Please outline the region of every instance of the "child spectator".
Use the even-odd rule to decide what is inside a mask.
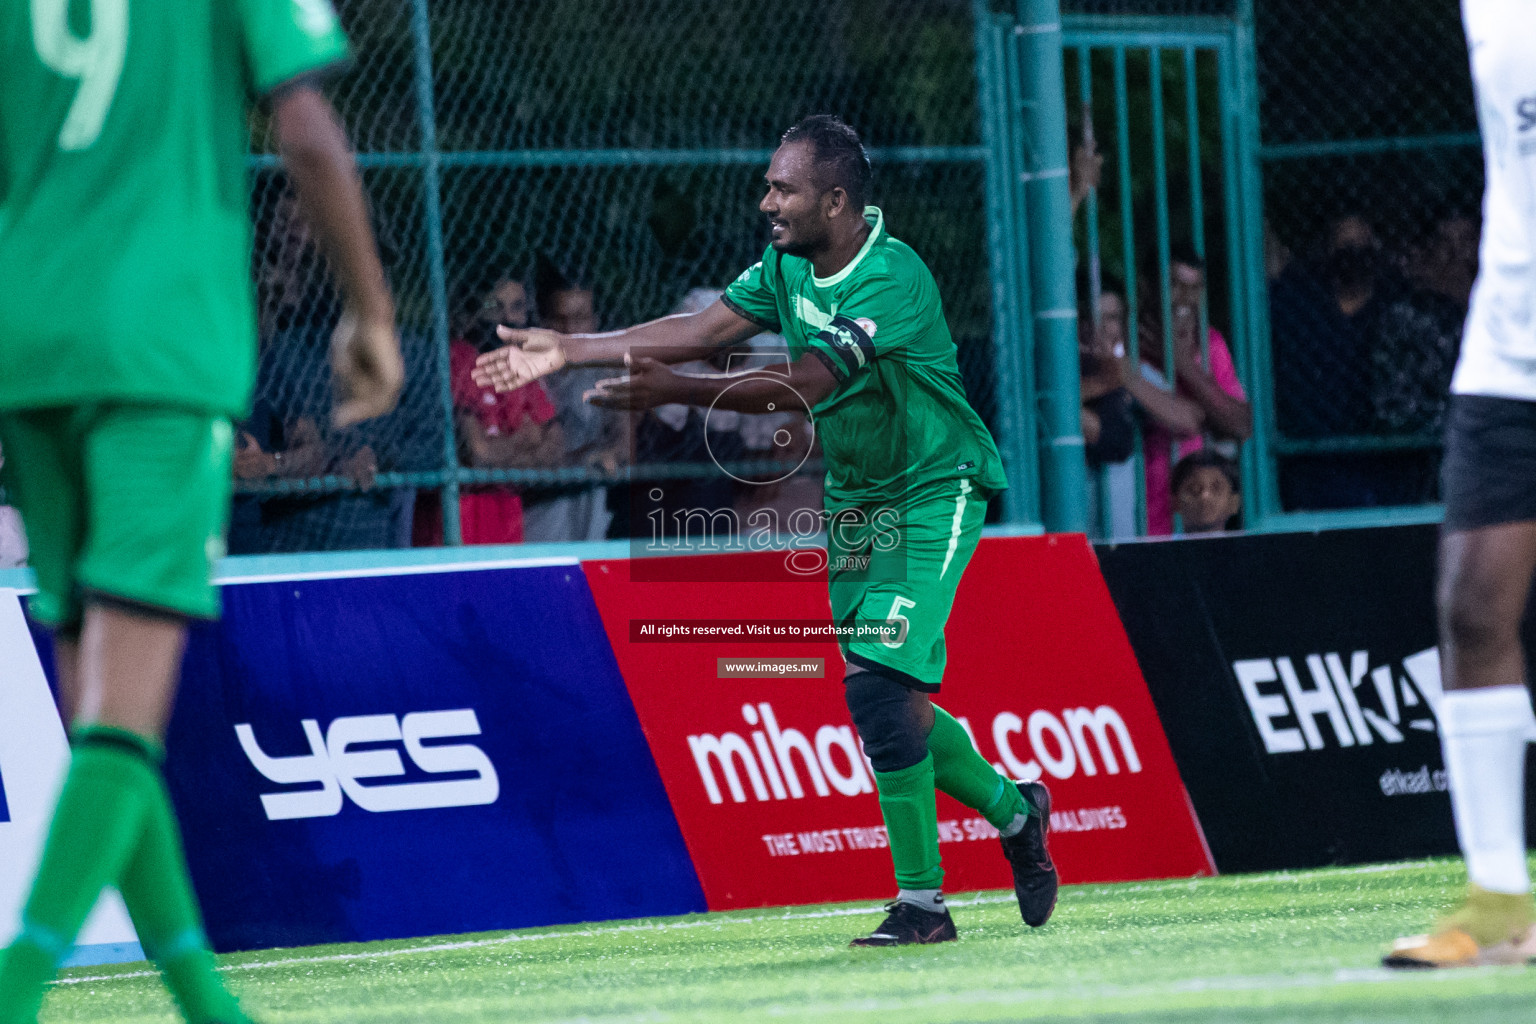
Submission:
[[[1158,292],[1146,280],[1141,293],[1149,298],[1141,305],[1140,350],[1144,372],[1195,406],[1199,414],[1198,432],[1149,428],[1144,437],[1147,534],[1155,537],[1172,533],[1173,516],[1169,470],[1175,443],[1182,458],[1206,447],[1208,439],[1231,444],[1245,440],[1252,435],[1252,413],[1223,334],[1209,326],[1203,343],[1198,330],[1206,289],[1205,262],[1187,243],[1176,243],[1170,250],[1169,304],[1172,315],[1173,367],[1167,366]]]
[[[1233,460],[1207,447],[1182,458],[1173,470],[1171,483],[1176,511],[1181,520],[1184,534],[1220,532],[1230,529],[1241,510],[1241,488],[1239,471]]]

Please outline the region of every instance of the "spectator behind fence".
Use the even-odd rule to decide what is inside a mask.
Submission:
[[[1137,535],[1135,467],[1128,461],[1134,450],[1134,427],[1129,418],[1139,415],[1144,431],[1182,439],[1198,437],[1205,418],[1198,404],[1175,393],[1159,371],[1130,355],[1127,344],[1128,316],[1122,285],[1111,277],[1102,278],[1097,325],[1090,313],[1091,284],[1084,272],[1078,282],[1081,383],[1086,452],[1091,469],[1105,468],[1105,473],[1089,473],[1091,523],[1096,530],[1117,538]],[[1101,508],[1108,503],[1107,525]]]
[[[743,457],[742,413],[667,403],[642,413],[635,425],[635,463],[642,465],[731,463]],[[737,481],[718,468],[704,476],[634,483],[630,493],[632,530],[637,529],[642,518],[660,511],[667,536],[688,535],[714,528],[713,512],[734,507]],[[731,356],[735,349],[721,348],[711,358],[675,365],[674,372],[695,375],[719,374],[732,369]],[[717,301],[723,293],[718,289],[698,288],[690,290],[669,312],[674,315],[700,312]],[[684,514],[696,510],[705,514],[698,516]],[[605,376],[616,376],[611,369]]]
[[[1362,216],[1348,213],[1330,223],[1320,272],[1295,259],[1279,260],[1271,269],[1270,299],[1277,423],[1284,439],[1308,440],[1428,431],[1443,412],[1443,400],[1425,396],[1450,369],[1443,350],[1454,345],[1438,320],[1408,299],[1406,284],[1392,271],[1373,228]],[[1428,499],[1433,483],[1432,463],[1423,452],[1367,452],[1320,452],[1281,458],[1279,477],[1282,505],[1287,509],[1330,509],[1411,503]]]
[[[1097,319],[1092,312],[1092,282],[1086,272],[1079,272],[1077,285],[1081,408],[1080,415],[1088,469],[1089,533],[1095,537],[1135,535],[1135,485],[1129,461],[1136,442],[1135,401],[1127,385],[1124,301],[1113,283],[1103,280]],[[1140,375],[1132,364],[1129,375],[1140,382]]]
[[[1233,460],[1212,449],[1203,449],[1181,459],[1174,469],[1171,482],[1176,510],[1185,534],[1218,532],[1232,529],[1241,510],[1241,483],[1237,465]]]
[[[353,481],[361,492],[261,496],[237,493],[232,503],[229,552],[246,554],[403,547],[409,545],[415,492],[412,488],[375,489],[372,482],[379,471],[433,468],[441,464],[441,413],[435,409],[435,379],[430,348],[420,336],[402,332],[401,343],[407,379],[396,411],[341,432],[329,427],[329,410],[335,394],[329,342],[340,313],[307,222],[300,216],[295,196],[278,179],[256,271],[261,333],[255,392],[250,416],[237,426],[233,474],[237,481],[255,483],[337,476]],[[387,230],[378,230],[381,254],[387,262],[392,254]]]
[[[803,410],[782,409],[764,414],[742,414],[739,427],[743,459],[777,464],[769,472],[751,474],[737,485],[735,508],[747,536],[762,531],[805,534],[812,519],[820,520],[824,509],[823,473],[800,470],[807,461],[821,457],[813,423]],[[781,335],[762,333],[746,342],[747,353],[731,352],[727,370],[736,373],[750,368],[770,368],[786,373],[790,362],[786,341]]]
[[[1203,345],[1199,330],[1205,299],[1205,262],[1188,244],[1175,244],[1170,251],[1170,305],[1176,394],[1197,406],[1204,431],[1216,442],[1241,442],[1252,435],[1252,413],[1224,335],[1213,326],[1208,327]],[[1151,424],[1145,435],[1145,466],[1148,535],[1158,536],[1173,533],[1173,515],[1169,473],[1174,443],[1181,458],[1204,448],[1207,439],[1199,433],[1181,435]],[[1155,290],[1147,287],[1139,325],[1140,353],[1144,366],[1156,371],[1160,386],[1167,386],[1164,335],[1160,321],[1161,305]]]
[[[1104,157],[1097,149],[1095,140],[1091,134],[1086,134],[1072,150],[1069,167],[1069,191],[1071,212],[1074,220],[1079,209],[1088,196],[1100,187]]]
[[[476,385],[470,377],[477,355],[501,346],[495,327],[526,328],[530,321],[527,288],[517,276],[509,273],[485,277],[469,286],[458,317],[459,335],[450,345],[450,374],[460,459],[468,468],[504,468],[556,467],[564,454],[564,439],[552,405],[540,381],[503,394]],[[464,544],[502,544],[522,542],[525,537],[520,487],[507,484],[465,486],[459,496],[461,536]],[[423,491],[417,502],[414,544],[439,545],[443,540],[441,496],[435,491]]]
[[[1464,212],[1453,211],[1436,219],[1430,232],[1415,248],[1409,260],[1409,278],[1420,292],[1445,298],[1454,309],[1459,309],[1464,317],[1479,267],[1480,226],[1477,218]]]
[[[1438,439],[1442,431],[1451,378],[1459,351],[1472,283],[1477,271],[1478,226],[1474,220],[1459,213],[1438,219],[1409,255],[1408,272],[1412,288],[1407,297],[1390,303],[1382,314],[1372,352],[1371,399],[1378,432]],[[1432,489],[1419,495],[1404,495],[1408,500],[1432,499],[1433,459],[1429,452],[1420,455],[1424,479]]]
[[[627,458],[626,419],[588,405],[582,396],[599,381],[618,375],[611,367],[578,368],[552,376],[546,384],[565,443],[560,465],[591,468],[614,474]],[[574,487],[526,490],[523,503],[524,535],[528,542],[584,541],[605,539],[613,516],[609,510],[607,489],[601,485],[583,484]],[[540,258],[535,283],[539,325],[566,334],[594,333],[600,329],[593,290],[571,281],[549,260]]]

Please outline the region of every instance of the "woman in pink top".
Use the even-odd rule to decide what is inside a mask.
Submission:
[[[1192,432],[1178,437],[1179,458],[1204,448],[1206,434],[1217,440],[1245,441],[1252,433],[1252,410],[1238,377],[1224,336],[1212,326],[1207,333],[1208,364],[1200,343],[1198,327],[1205,288],[1205,263],[1189,246],[1177,245],[1171,251],[1170,267],[1174,346],[1175,393],[1198,406],[1202,414],[1204,433]],[[1173,533],[1172,495],[1170,489],[1171,453],[1176,436],[1150,422],[1144,434],[1144,457],[1146,484],[1148,535],[1159,536]],[[1170,386],[1163,371],[1164,353],[1163,334],[1154,309],[1140,323],[1139,338],[1144,375],[1167,390]],[[1148,288],[1143,294],[1156,294]]]
[[[473,468],[526,468],[559,466],[564,453],[564,438],[551,401],[539,381],[503,394],[477,386],[470,377],[478,354],[501,344],[494,331],[498,324],[525,328],[529,323],[527,293],[519,279],[501,275],[477,303],[463,336],[450,344],[450,377],[462,463]],[[466,486],[460,493],[460,532],[464,544],[510,544],[524,541],[522,501],[517,487],[504,484]],[[434,546],[443,543],[442,509],[436,491],[421,491],[412,538],[415,546]]]

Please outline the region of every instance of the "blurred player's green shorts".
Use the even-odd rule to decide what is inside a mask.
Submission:
[[[28,606],[34,619],[64,629],[78,628],[84,599],[93,598],[139,607],[148,612],[203,618],[217,617],[220,602],[211,581],[212,563],[223,554],[231,485],[231,426],[227,418],[186,408],[109,403],[0,412],[0,445],[9,495],[22,514],[39,591]]]
[[[913,689],[931,693],[939,691],[946,663],[944,632],[959,581],[980,539],[989,495],[962,477],[920,487],[890,506],[828,506],[828,571],[833,620],[840,625],[889,621],[905,626],[905,637],[895,641],[880,638],[845,640],[842,647],[848,662],[867,668],[882,668]]]

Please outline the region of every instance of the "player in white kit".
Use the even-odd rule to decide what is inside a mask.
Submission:
[[[1385,959],[1386,966],[1416,968],[1526,962],[1536,955],[1536,934],[1523,821],[1526,747],[1536,736],[1520,630],[1536,565],[1536,4],[1529,0],[1462,0],[1484,150],[1486,175],[1479,271],[1453,383],[1442,470],[1446,514],[1441,536],[1437,596],[1445,691],[1438,715],[1459,843],[1465,856],[1470,883],[1466,899],[1429,934],[1399,939]]]

